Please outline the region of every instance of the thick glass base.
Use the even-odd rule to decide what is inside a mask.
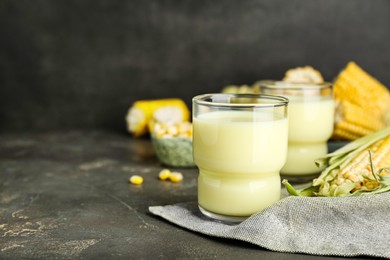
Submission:
[[[198,179],[198,204],[209,214],[204,214],[216,219],[235,221],[236,217],[228,218],[231,216],[238,216],[240,220],[255,213],[260,211],[274,203],[280,200],[281,190],[280,176],[277,172],[265,174],[243,174],[221,173],[212,172],[204,169],[200,169],[200,173]]]
[[[217,214],[206,210],[199,205],[198,204],[199,210],[200,210],[202,214],[211,219],[219,222],[232,225],[233,224],[238,224],[248,218],[249,217],[244,217],[228,216]]]
[[[319,175],[322,169],[318,168],[315,163],[316,159],[327,154],[327,146],[326,142],[320,143],[297,143],[289,142],[287,158],[286,164],[285,164],[280,173],[282,178],[288,180],[292,182],[306,182],[311,180]]]

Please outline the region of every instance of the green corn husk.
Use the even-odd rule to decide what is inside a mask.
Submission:
[[[370,190],[359,190],[352,192],[356,185],[355,183],[342,185],[333,189],[329,189],[330,183],[332,181],[336,178],[338,172],[345,167],[360,153],[376,142],[390,135],[390,126],[381,130],[358,139],[327,155],[316,160],[315,162],[318,167],[325,167],[318,178],[314,179],[311,185],[302,189],[297,190],[286,180],[281,181],[285,186],[289,194],[295,196],[327,196],[331,197],[342,196],[356,196],[386,192],[390,190],[390,175],[380,176],[383,171],[390,171],[390,168],[382,168],[376,171],[375,170],[371,158],[371,152],[369,151],[370,164],[372,173],[375,179],[380,184],[377,188]],[[365,178],[369,177],[363,176]]]

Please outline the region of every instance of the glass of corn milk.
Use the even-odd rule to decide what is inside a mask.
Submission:
[[[194,161],[199,169],[198,186],[198,202],[200,210],[203,214],[213,219],[228,222],[239,222],[251,215],[278,201],[281,193],[280,170],[286,162],[288,138],[288,123],[287,112],[288,98],[269,95],[249,94],[205,94],[193,98],[193,153]]]
[[[302,182],[311,179],[321,171],[315,164],[314,160],[327,154],[327,140],[330,138],[333,131],[334,119],[334,104],[332,92],[332,85],[329,83],[313,84],[303,83],[292,83],[280,81],[260,81],[259,84],[261,93],[284,96],[289,99],[288,114],[289,112],[289,129],[287,162],[281,171],[281,175],[292,181]]]

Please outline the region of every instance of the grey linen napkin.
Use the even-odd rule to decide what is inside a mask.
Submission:
[[[196,202],[181,203],[173,205],[148,207],[150,212],[184,228],[211,236],[241,240],[248,242],[273,251],[319,255],[350,256],[370,256],[390,258],[390,192],[381,194],[358,197],[338,197],[334,198],[320,197],[297,197],[289,196],[285,197],[275,204],[253,215],[244,221],[236,225],[230,225],[211,220],[205,217],[200,213]]]

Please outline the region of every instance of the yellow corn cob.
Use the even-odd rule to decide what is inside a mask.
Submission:
[[[159,122],[174,122],[189,121],[190,112],[184,101],[180,99],[173,98],[171,99],[143,100],[135,101],[129,109],[127,114],[126,119],[128,131],[136,137],[141,136],[149,132],[149,125],[152,120]]]
[[[334,84],[334,97],[338,105],[335,118],[335,127],[333,135],[333,139],[340,139],[353,140],[386,127],[386,120],[389,116],[390,106],[390,91],[382,84],[377,80],[371,76],[361,68],[355,62],[350,62],[342,72],[338,76]]]
[[[338,116],[341,116],[343,120],[340,122],[347,122],[354,125],[363,127],[368,130],[375,131],[383,128],[385,125],[384,121],[377,117],[373,117],[372,114],[376,112],[372,112],[358,105],[354,104],[347,100],[342,101],[342,107],[338,107],[339,111],[337,111]]]
[[[355,135],[360,137],[368,134],[372,132],[372,130],[360,125],[356,124],[346,121],[343,120],[335,123],[337,129],[340,129]]]
[[[338,139],[351,140],[355,140],[359,138],[360,136],[361,135],[351,133],[349,130],[345,130],[340,128],[341,127],[336,127],[334,130],[333,134],[333,138]]]

